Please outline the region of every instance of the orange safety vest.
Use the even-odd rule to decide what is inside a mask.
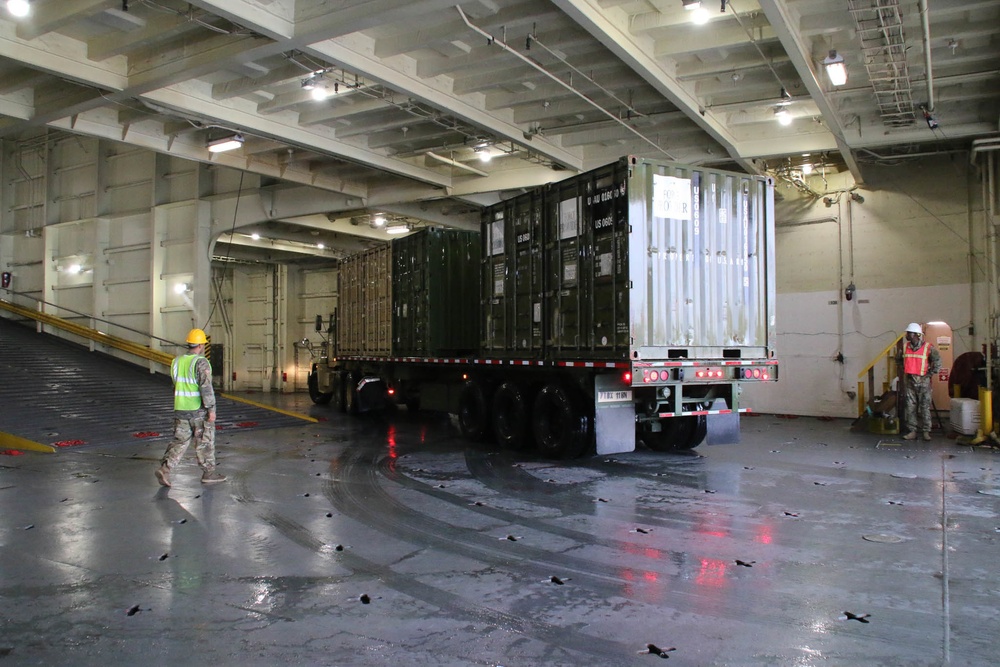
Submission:
[[[906,374],[923,376],[927,374],[929,361],[928,361],[930,345],[925,341],[914,351],[908,343],[904,345],[904,370]]]

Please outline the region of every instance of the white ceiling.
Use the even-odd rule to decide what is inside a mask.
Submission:
[[[1000,111],[1000,0],[704,0],[708,23],[696,25],[679,0],[429,0],[34,0],[30,17],[18,20],[0,8],[0,138],[18,141],[45,126],[133,144],[161,152],[257,172],[277,184],[317,187],[329,197],[314,197],[312,208],[244,228],[285,235],[289,252],[330,231],[348,251],[375,211],[416,224],[475,225],[476,206],[631,154],[799,178],[803,163],[828,172],[848,170],[862,183],[866,164],[911,154],[967,148],[973,139],[997,134]],[[821,64],[832,48],[846,59],[848,84],[833,88]],[[235,130],[245,135],[243,148],[210,157],[205,142]],[[302,83],[317,71],[336,94],[317,102]],[[779,107],[793,117],[786,127],[775,121]]]

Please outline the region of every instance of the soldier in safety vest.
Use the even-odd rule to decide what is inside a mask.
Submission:
[[[906,405],[904,421],[908,433],[904,436],[904,440],[915,440],[919,429],[924,440],[930,440],[932,399],[931,386],[931,377],[941,369],[940,354],[931,344],[922,340],[923,334],[921,326],[917,323],[910,323],[907,327],[902,359],[905,376],[905,387]]]
[[[216,471],[215,442],[216,403],[212,380],[212,371],[209,361],[203,355],[207,341],[206,333],[200,329],[192,329],[187,336],[188,353],[174,359],[171,366],[171,373],[174,384],[174,438],[167,448],[155,475],[161,486],[170,487],[170,472],[177,465],[193,440],[198,463],[203,472],[201,480],[204,485],[226,481],[226,477]]]

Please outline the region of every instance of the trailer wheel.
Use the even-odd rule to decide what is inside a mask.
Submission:
[[[358,394],[357,390],[358,380],[357,374],[353,372],[346,372],[344,375],[344,395],[343,399],[344,407],[344,411],[349,414],[358,414]]]
[[[575,393],[560,384],[553,383],[544,386],[535,399],[532,423],[535,440],[540,453],[546,456],[556,458],[573,458],[581,455],[585,449],[589,427],[588,417]]]
[[[467,380],[459,396],[458,409],[459,426],[463,437],[475,441],[486,441],[490,433],[490,410],[485,390],[482,384],[473,380]]]
[[[329,403],[333,396],[333,392],[325,393],[320,392],[318,388],[318,377],[315,365],[312,371],[309,375],[307,380],[309,395],[313,403],[319,405],[325,405]]]
[[[497,443],[507,450],[522,450],[527,448],[532,444],[531,427],[528,402],[522,388],[515,383],[510,381],[502,383],[497,389],[493,401],[493,430]]]
[[[656,432],[644,432],[637,435],[645,446],[654,451],[663,452],[687,450],[693,449],[703,442],[707,433],[707,424],[705,415],[685,417],[675,417],[667,419],[662,422],[663,430]]]

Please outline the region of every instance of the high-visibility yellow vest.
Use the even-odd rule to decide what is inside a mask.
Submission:
[[[904,370],[906,374],[923,376],[927,374],[929,361],[928,359],[930,345],[926,342],[924,342],[914,351],[909,344],[904,346]]]
[[[202,408],[201,395],[195,369],[196,361],[203,356],[191,354],[175,358],[171,365],[171,373],[174,384],[174,409],[180,411],[194,411]]]

